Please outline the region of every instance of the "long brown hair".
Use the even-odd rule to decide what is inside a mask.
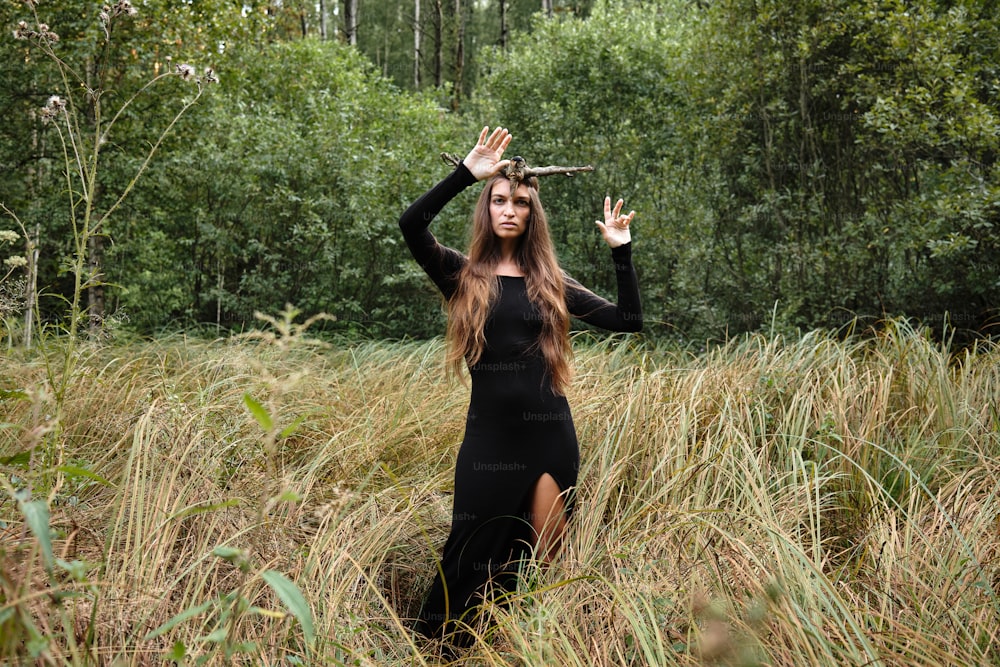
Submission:
[[[520,240],[514,258],[525,277],[528,297],[541,314],[542,330],[538,344],[544,358],[552,390],[558,394],[564,394],[571,377],[570,362],[572,352],[568,337],[569,316],[565,303],[565,283],[554,249],[546,216],[539,198],[537,178],[524,179],[530,197],[530,211],[526,229]],[[490,214],[490,201],[495,183],[507,177],[500,175],[491,179],[484,188],[474,210],[468,260],[459,275],[457,288],[447,304],[449,313],[446,338],[448,342],[447,365],[449,370],[460,376],[463,363],[474,364],[481,358],[485,345],[484,327],[491,307],[498,295],[496,270],[501,258],[501,245],[492,228]]]

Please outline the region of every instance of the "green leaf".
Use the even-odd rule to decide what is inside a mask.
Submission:
[[[181,518],[185,518],[189,516],[212,511],[223,508],[237,506],[240,504],[239,499],[229,499],[215,503],[200,503],[190,506],[184,508],[169,517],[171,520]]]
[[[45,569],[51,571],[54,561],[49,525],[50,515],[47,503],[42,500],[20,502],[20,508],[25,517],[29,527],[41,546]]]
[[[164,656],[169,660],[180,662],[186,657],[186,645],[181,641],[179,640],[174,643],[172,649]]]
[[[202,613],[211,607],[214,602],[212,599],[201,604],[182,611],[155,629],[146,634],[142,641],[146,641],[162,635],[178,625]]]
[[[276,502],[282,502],[297,503],[302,501],[302,496],[297,492],[293,490],[285,490],[281,495],[276,498]]]
[[[296,585],[281,573],[274,570],[266,570],[261,575],[264,580],[275,592],[292,615],[296,617],[303,629],[307,645],[311,647],[315,636],[310,608]]]
[[[265,432],[270,432],[273,428],[273,421],[267,410],[248,393],[245,393],[243,397],[244,402],[258,423]]]
[[[214,548],[212,554],[225,560],[233,561],[243,557],[244,555],[242,550],[232,547],[221,546]]]
[[[301,424],[305,421],[306,417],[305,415],[299,415],[292,423],[287,426],[280,432],[279,437],[283,439],[289,436],[296,431]]]
[[[87,577],[87,564],[79,560],[67,561],[61,558],[57,558],[55,563],[68,574],[74,581],[81,582],[85,582]]]
[[[73,478],[83,478],[92,480],[106,487],[115,487],[115,485],[101,476],[85,468],[74,465],[64,465],[58,467],[57,470]]]
[[[230,562],[243,572],[249,571],[250,567],[250,562],[246,553],[242,550],[233,547],[222,546],[214,548],[212,554]],[[234,595],[233,592],[228,595]]]
[[[14,389],[12,390],[0,388],[0,400],[14,399],[27,401],[29,398],[28,394],[24,390],[18,389]]]
[[[8,457],[0,459],[0,464],[7,465],[14,465],[27,468],[30,460],[32,449],[28,449]]]

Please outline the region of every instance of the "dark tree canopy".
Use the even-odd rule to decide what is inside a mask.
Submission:
[[[995,45],[1000,41],[1000,21],[988,2],[888,4],[876,0],[575,3],[556,1],[550,18],[537,2],[509,2],[502,41],[500,4],[421,1],[421,64],[414,72],[414,4],[361,3],[356,46],[346,44],[340,28],[321,31],[323,8],[330,27],[344,16],[332,3],[150,2],[104,46],[96,3],[40,3],[37,10],[60,36],[57,51],[93,81],[103,81],[105,106],[112,109],[152,78],[184,61],[215,68],[222,84],[198,102],[171,132],[125,203],[109,218],[100,250],[107,314],[121,312],[138,331],[207,324],[238,329],[253,325],[255,311],[275,312],[290,302],[305,312],[336,315],[333,329],[374,336],[425,336],[441,333],[441,313],[431,290],[400,244],[394,221],[408,203],[447,172],[437,154],[464,151],[482,124],[503,124],[516,135],[511,152],[533,164],[595,165],[593,174],[546,179],[542,188],[562,262],[571,273],[601,289],[612,285],[595,225],[604,195],[621,196],[636,212],[636,260],[653,335],[697,340],[775,325],[789,328],[840,327],[854,317],[912,316],[940,332],[948,326],[991,334],[1000,294],[996,155],[1000,133]],[[62,85],[53,69],[19,41],[0,41],[0,200],[40,235],[39,278],[43,316],[59,317],[71,237],[62,155],[52,126],[42,124],[37,112]],[[119,120],[103,151],[97,197],[121,190],[186,93],[164,85],[146,90]],[[468,204],[456,203],[435,226],[442,239],[462,248]],[[29,16],[22,2],[3,0],[0,15],[11,30]],[[4,258],[21,250],[4,244]],[[18,230],[8,217],[0,229]]]

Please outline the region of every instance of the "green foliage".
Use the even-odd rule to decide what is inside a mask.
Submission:
[[[19,500],[18,504],[27,524],[38,543],[40,547],[45,568],[50,571],[53,566],[54,560],[49,522],[49,509],[47,503],[43,500]]]
[[[988,45],[1000,27],[990,3],[884,3],[867,1],[754,3],[736,0],[708,5],[692,23],[680,67],[693,114],[684,129],[688,154],[673,157],[706,167],[706,260],[698,269],[710,301],[722,308],[734,329],[755,328],[776,302],[782,322],[797,326],[839,326],[853,317],[904,313],[920,317],[939,331],[951,321],[972,329],[984,324],[997,302],[1000,286],[986,268],[1000,260],[995,231],[998,178],[994,166],[1000,127],[995,60]]]
[[[769,3],[732,1],[699,4],[662,1],[654,10],[601,3],[587,21],[540,21],[505,54],[498,54],[485,73],[474,111],[514,130],[513,150],[536,164],[593,162],[598,171],[571,182],[545,181],[543,198],[553,213],[565,264],[584,280],[610,288],[599,244],[585,225],[597,215],[591,203],[610,193],[636,209],[636,260],[650,316],[695,339],[768,326],[774,308],[781,327],[840,326],[854,317],[904,313],[922,318],[941,333],[948,324],[975,329],[987,323],[1000,293],[993,265],[1000,263],[996,232],[998,183],[994,165],[1000,133],[995,63],[989,46],[1000,25],[985,3],[900,5],[861,1]]]
[[[362,22],[357,33],[357,47],[376,67],[383,76],[405,89],[431,90],[446,103],[457,102],[460,108],[464,107],[466,98],[480,87],[479,72],[490,67],[489,62],[498,58],[497,49],[502,43],[500,2],[478,2],[470,0],[409,0],[405,2],[386,2],[368,3],[361,8]],[[531,31],[543,5],[538,0],[505,0],[505,17],[508,42],[518,33]],[[560,18],[586,17],[592,9],[593,0],[553,0],[553,13]],[[414,8],[417,1],[421,4],[420,17],[421,41],[419,57],[420,86],[414,80]],[[458,43],[460,28],[462,37],[462,68],[458,67]]]
[[[82,284],[104,284],[107,322],[117,313],[142,332],[212,323],[220,330],[253,327],[256,311],[275,312],[292,302],[308,316],[327,311],[326,330],[368,336],[426,336],[441,332],[443,320],[432,290],[403,247],[394,223],[402,209],[447,171],[437,153],[464,151],[482,124],[509,126],[516,138],[509,150],[535,164],[594,164],[594,173],[542,182],[562,262],[575,277],[605,294],[614,294],[610,261],[594,227],[604,195],[621,196],[637,212],[635,257],[652,334],[700,340],[770,326],[790,330],[900,314],[921,318],[940,335],[953,328],[987,330],[1000,296],[996,157],[1000,142],[1000,114],[994,46],[1000,38],[1000,22],[987,1],[904,3],[861,0],[770,2],[555,2],[556,18],[537,15],[538,3],[509,2],[510,44],[501,51],[497,5],[462,2],[467,49],[459,115],[442,109],[457,98],[448,87],[418,94],[399,89],[412,84],[411,8],[384,4],[364,8],[358,47],[315,39],[318,17],[311,3],[150,2],[134,20],[119,24],[106,47],[96,5],[44,4],[65,62],[89,64],[80,78],[102,82],[104,109],[123,105],[137,86],[187,60],[211,64],[224,84],[190,109],[182,127],[164,138],[142,178],[93,235],[97,266]],[[74,287],[72,214],[57,136],[37,118],[49,94],[61,85],[57,67],[10,38],[0,42],[0,200],[32,230],[40,225],[39,279],[49,296],[38,303],[44,320],[58,320]],[[125,106],[104,146],[91,202],[100,219],[143,165],[142,156],[169,123],[164,111],[192,101],[176,88],[163,85]],[[461,249],[468,206],[461,200],[435,223],[435,234]],[[455,55],[454,4],[443,3],[445,68]],[[433,6],[424,2],[424,65],[431,67]],[[13,28],[25,14],[25,4],[5,0],[0,15]],[[7,288],[22,279],[20,269],[8,275]],[[17,329],[8,315],[8,341]]]
[[[41,345],[47,374],[45,389],[38,388],[29,400],[50,412],[43,421],[50,422],[37,430],[24,486],[48,499],[21,503],[22,511],[43,548],[45,570],[51,575],[53,560],[47,537],[48,504],[79,468],[65,461],[60,439],[67,386],[71,385],[80,356],[79,333],[86,328],[95,338],[107,320],[103,297],[106,277],[103,271],[103,251],[114,215],[139,181],[167,135],[204,92],[204,86],[217,81],[210,67],[199,75],[191,65],[181,64],[174,70],[156,74],[140,83],[125,75],[134,71],[133,52],[124,51],[111,36],[127,26],[139,11],[127,0],[118,0],[112,4],[74,16],[55,8],[39,8],[36,2],[27,2],[11,36],[19,44],[20,66],[32,73],[17,82],[39,82],[46,92],[45,104],[31,109],[34,148],[42,155],[24,177],[26,192],[14,188],[14,196],[39,194],[57,214],[55,220],[38,219],[39,208],[20,200],[25,210],[20,213],[1,201],[0,210],[18,226],[25,239],[31,238],[28,227],[55,239],[61,247],[58,270],[66,275],[66,285],[49,293],[59,315],[55,329],[64,335],[61,342]],[[123,151],[128,160],[114,159],[121,146],[114,143],[130,133],[118,133],[138,106],[146,102],[146,92],[164,87],[175,94],[164,119],[142,135],[144,139],[136,152]],[[37,239],[26,242],[28,283],[24,289],[28,314],[34,315],[38,292],[34,272]],[[164,82],[172,78],[182,79],[192,90],[179,92]],[[116,178],[107,180],[107,162]],[[30,340],[31,324],[26,324],[25,340]],[[0,278],[1,288],[11,275]]]
[[[288,610],[299,622],[302,627],[307,646],[312,645],[315,639],[315,632],[310,608],[298,587],[282,573],[274,570],[264,570],[261,574],[261,578],[270,586]]]
[[[190,647],[181,639],[176,639],[164,657],[179,662],[194,657],[193,665],[213,664],[221,656],[227,664],[240,654],[251,660],[261,651],[256,642],[242,640],[236,635],[241,619],[252,616],[283,619],[285,613],[255,606],[244,594],[244,590],[257,576],[270,587],[303,629],[307,656],[315,640],[312,613],[299,588],[283,574],[269,568],[252,575],[247,553],[234,547],[220,546],[212,550],[212,555],[233,564],[242,574],[244,578],[239,587],[222,595],[184,609],[145,635],[143,641],[149,641],[167,635],[186,624],[196,624],[202,634],[193,640]]]
[[[165,158],[136,195],[136,212],[113,252],[122,287],[120,299],[142,328],[169,326],[171,322],[213,322],[228,329],[252,326],[255,311],[275,312],[290,302],[308,313],[326,312],[336,319],[329,327],[378,335],[422,334],[432,329],[413,295],[426,293],[426,282],[416,273],[395,224],[402,209],[445,169],[434,157],[445,146],[452,121],[427,100],[403,94],[378,77],[355,51],[335,43],[304,40],[230,56],[223,67],[224,89],[198,111],[198,148],[180,149]],[[150,254],[151,240],[161,241]]]

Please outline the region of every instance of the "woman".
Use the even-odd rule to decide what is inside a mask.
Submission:
[[[476,608],[492,586],[509,592],[516,583],[517,563],[532,553],[546,562],[556,553],[572,508],[571,492],[576,483],[579,459],[577,439],[565,393],[570,377],[569,317],[573,316],[600,327],[616,331],[639,331],[643,323],[635,273],[631,261],[630,225],[635,211],[621,216],[621,199],[612,209],[609,197],[604,202],[604,222],[596,222],[611,250],[618,282],[617,306],[587,290],[560,271],[534,177],[512,185],[503,172],[510,162],[501,158],[512,137],[505,128],[483,129],[475,146],[453,172],[409,207],[398,221],[410,251],[448,301],[448,368],[457,373],[466,364],[473,382],[465,434],[456,462],[453,517],[440,568],[422,609],[416,629],[428,636],[452,635],[454,643],[465,643],[472,637],[461,629],[475,620]],[[476,204],[469,256],[440,245],[426,228],[446,203],[462,190],[483,179],[489,179]]]

